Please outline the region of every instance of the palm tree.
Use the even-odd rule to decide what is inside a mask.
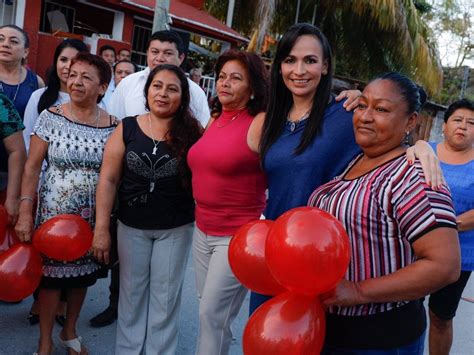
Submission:
[[[366,80],[375,74],[390,70],[400,71],[420,82],[431,95],[440,90],[442,82],[442,70],[435,43],[430,30],[422,19],[423,12],[429,11],[429,7],[424,0],[303,0],[299,2],[292,0],[236,0],[236,11],[234,11],[234,27],[242,33],[249,36],[261,27],[262,19],[258,9],[271,2],[275,2],[274,12],[267,11],[262,15],[272,18],[271,32],[277,37],[294,23],[297,3],[300,3],[299,22],[314,22],[325,33],[333,47],[337,62],[336,73],[362,80]],[[227,2],[220,0],[206,0],[207,9],[218,17],[226,18],[213,10],[217,5],[226,10]],[[273,8],[267,6],[267,10]]]

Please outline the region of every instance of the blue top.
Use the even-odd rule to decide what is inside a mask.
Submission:
[[[441,168],[452,195],[453,202],[456,215],[459,215],[474,208],[474,160],[467,163],[456,165],[448,164],[440,161]],[[470,231],[459,232],[459,237],[461,249],[461,256],[462,270],[469,271],[474,271],[474,229],[468,230]],[[430,144],[436,153],[437,151],[437,143],[430,142]]]
[[[7,84],[2,82],[3,92],[13,103],[23,121],[25,109],[32,93],[39,88],[38,79],[35,73],[30,70],[27,70],[27,74],[25,80],[19,85],[21,86]],[[15,98],[15,95],[18,87],[18,92]]]
[[[267,176],[269,193],[265,215],[267,219],[274,220],[285,212],[295,207],[306,206],[311,193],[319,186],[329,181],[342,172],[351,160],[361,151],[355,140],[352,119],[352,112],[347,112],[342,105],[333,99],[326,109],[323,119],[321,134],[316,137],[303,153],[295,156],[294,151],[300,142],[307,120],[303,120],[295,124],[288,121],[279,138],[270,148],[264,158],[264,170]]]

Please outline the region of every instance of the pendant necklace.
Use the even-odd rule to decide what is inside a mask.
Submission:
[[[217,128],[222,128],[230,124],[244,111],[245,111],[245,108],[243,108],[232,117],[228,122],[223,124],[224,125],[219,125],[218,119],[216,123]]]
[[[161,140],[155,141],[152,130],[151,119],[151,115],[149,112],[148,116],[148,120],[150,132],[151,138],[153,142],[154,146],[152,151],[152,155],[156,155],[157,153],[157,149],[160,143],[165,139],[167,132],[164,134]]]
[[[309,110],[303,114],[299,119],[295,120],[294,121],[290,119],[290,112],[287,117],[287,121],[290,125],[290,127],[289,127],[291,132],[295,132],[294,131],[299,123],[308,117],[310,110]]]
[[[10,98],[12,102],[13,103],[14,103],[17,97],[18,91],[19,93],[19,88],[21,84],[22,67],[20,67],[18,83],[16,87],[16,90],[14,95],[13,98]],[[0,80],[0,91],[3,93],[5,93],[3,86],[3,81]]]

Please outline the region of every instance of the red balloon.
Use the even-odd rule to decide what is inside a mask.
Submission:
[[[91,227],[84,219],[77,215],[63,214],[54,217],[43,223],[35,232],[33,238],[33,244],[36,249],[47,256],[53,259],[60,260],[71,261],[79,258],[87,253],[91,246],[93,236]]]
[[[325,314],[319,300],[316,296],[309,296],[287,292],[275,297],[266,302],[255,311],[248,321],[244,331],[243,340],[243,351],[245,355],[260,355],[265,354],[280,355],[288,355],[319,354],[323,346],[325,334]]]
[[[13,246],[7,251],[0,255],[0,300],[11,302],[22,300],[32,294],[39,285],[42,274],[42,260],[40,254],[35,250],[31,244],[20,243]]]
[[[7,250],[12,246],[17,244],[21,242],[17,236],[13,228],[14,227],[8,226],[5,235],[2,242],[0,239],[0,253],[1,253]]]
[[[8,222],[8,216],[6,210],[3,205],[0,205],[0,245],[3,245],[5,240]]]
[[[277,282],[270,273],[265,257],[265,243],[269,229],[274,222],[269,220],[258,220],[246,224],[240,228],[230,241],[228,254],[230,266],[237,279],[246,287],[256,292],[268,295],[277,295],[287,290]]]
[[[345,274],[349,263],[350,255],[350,247],[348,237],[341,223],[334,217],[326,212],[316,208],[306,207],[301,207],[290,210],[279,217],[275,222],[268,235],[265,252],[267,262],[272,274],[278,282],[289,290],[299,293],[310,295],[319,294],[331,290]]]

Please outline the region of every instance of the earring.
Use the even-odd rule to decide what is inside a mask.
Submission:
[[[405,132],[404,144],[406,145],[410,145],[410,132],[408,131]]]
[[[255,98],[254,94],[251,94],[250,99],[251,100],[253,100]]]

